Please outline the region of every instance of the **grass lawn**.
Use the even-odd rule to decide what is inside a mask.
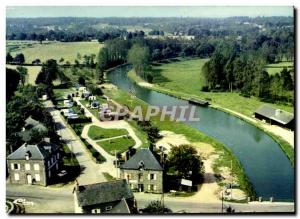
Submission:
[[[41,66],[22,66],[26,68],[27,68],[28,72],[28,76],[27,81],[28,84],[35,85],[35,81],[37,76],[41,69]],[[15,69],[19,66],[15,65],[8,65],[10,64],[6,65],[7,68]]]
[[[54,94],[56,99],[61,99],[59,98],[67,97],[68,94],[72,92],[73,92],[75,91],[71,89],[73,88],[67,88],[63,89],[59,88],[61,89],[53,89]]]
[[[190,60],[186,60],[153,66],[154,78],[154,85],[153,89],[159,91],[180,97],[180,98],[189,99],[193,97],[202,99],[209,98],[211,99],[211,104],[235,111],[251,117],[254,111],[260,106],[265,103],[254,97],[248,98],[241,96],[236,92],[202,92],[201,88],[204,84],[204,78],[201,73],[202,65],[209,59],[192,59]],[[293,106],[289,105],[267,103],[277,108],[293,113]],[[143,80],[137,76],[134,71],[130,71],[128,75],[131,79],[137,82],[141,82]]]
[[[142,130],[141,129],[141,128],[137,123],[136,121],[127,121],[131,126],[131,127],[134,131],[137,137],[142,141],[142,146],[140,147],[144,148],[148,148],[150,145],[150,143],[148,139],[147,133]]]
[[[98,142],[97,144],[102,147],[105,151],[112,155],[115,155],[115,151],[117,153],[122,153],[128,149],[129,147],[134,146],[135,142],[131,137],[121,137],[119,138],[113,139],[105,141]]]
[[[64,62],[69,61],[70,63],[74,63],[74,60],[77,59],[77,55],[79,52],[82,58],[78,61],[83,62],[83,56],[93,54],[97,55],[102,45],[97,42],[53,42],[55,41],[47,42],[43,42],[43,44],[39,44],[38,42],[32,41],[7,41],[6,44],[7,51],[10,51],[12,56],[14,56],[19,53],[23,53],[25,57],[25,62],[31,64],[33,60],[39,58],[43,62],[49,59],[56,59],[58,62],[60,58],[64,58]]]
[[[292,69],[294,64],[293,62],[289,62],[285,61],[287,62],[281,62],[273,64],[271,64],[267,65],[265,69],[269,74],[269,75],[273,75],[277,73],[281,74],[279,73],[284,69],[282,68],[287,67],[288,70]]]
[[[237,176],[237,180],[243,190],[249,195],[254,194],[250,183],[249,182],[239,161],[232,153],[227,147],[216,140],[187,125],[181,122],[176,122],[165,120],[160,122],[160,115],[151,118],[153,119],[150,121],[161,130],[171,131],[177,134],[181,134],[185,135],[188,140],[194,143],[203,142],[207,143],[213,146],[216,150],[219,155],[219,159],[215,162],[213,166],[215,173],[220,173],[220,167],[228,167],[230,170],[230,164],[232,159],[233,175]],[[117,89],[112,90],[104,90],[105,95],[121,104],[130,106],[130,98],[129,94],[124,91]],[[147,104],[143,101],[135,97],[132,102],[132,108],[136,106],[141,106],[144,114],[146,112]]]
[[[127,135],[128,133],[129,132],[125,129],[105,129],[94,125],[89,128],[88,135],[91,139],[96,140],[100,140],[102,139],[115,137],[123,135]]]

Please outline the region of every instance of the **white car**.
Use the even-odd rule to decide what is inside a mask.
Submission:
[[[64,177],[63,176],[67,175],[67,171],[65,170],[60,171],[57,175],[60,177]]]

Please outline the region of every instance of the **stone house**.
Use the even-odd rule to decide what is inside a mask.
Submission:
[[[100,183],[85,185],[76,185],[73,191],[74,197],[74,201],[75,213],[94,214],[126,214],[137,213],[134,196],[127,183],[126,180],[116,180],[114,181],[104,182]]]
[[[59,169],[59,161],[61,157],[60,151],[58,146],[54,144],[47,141],[42,141],[41,143],[35,144],[30,145],[25,143],[15,151],[7,157],[7,165],[9,175],[9,179],[11,183],[16,184],[35,184],[40,185],[47,186],[52,177],[56,175]]]
[[[144,192],[159,193],[163,193],[163,170],[164,170],[159,161],[159,157],[153,152],[147,148],[142,148],[135,153],[130,159],[120,166],[120,178],[126,179],[130,187],[134,191]]]

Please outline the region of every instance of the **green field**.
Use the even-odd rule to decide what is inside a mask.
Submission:
[[[127,150],[128,150],[129,147],[134,146],[135,142],[131,137],[119,137],[121,138],[117,138],[105,141],[98,142],[97,144],[101,146],[104,150],[112,155],[113,155],[116,153],[122,153]]]
[[[194,98],[199,98],[201,99],[210,98],[213,105],[232,110],[243,114],[247,116],[251,116],[256,109],[263,104],[265,104],[255,97],[248,98],[240,96],[238,92],[202,92],[201,88],[204,84],[204,78],[201,72],[202,66],[208,59],[193,59],[191,60],[186,60],[153,66],[154,78],[154,84],[157,85],[153,87],[153,89],[179,97],[187,99]],[[293,106],[290,106],[278,104],[273,104],[267,103],[277,108],[293,113]],[[134,71],[130,71],[128,75],[131,79],[138,82],[143,80],[137,76]]]
[[[28,72],[27,83],[33,85],[35,85],[35,81],[37,76],[41,69],[41,66],[22,66],[26,68],[27,68]],[[12,69],[15,69],[19,66],[15,65],[7,65],[5,66]]]
[[[233,173],[237,178],[242,190],[244,190],[248,195],[252,195],[253,193],[251,186],[246,176],[240,163],[234,155],[225,146],[214,139],[193,128],[188,126],[181,122],[175,122],[167,120],[161,121],[159,115],[152,117],[151,121],[153,125],[159,128],[159,130],[164,130],[171,131],[175,133],[184,135],[187,139],[193,143],[205,142],[213,146],[216,150],[219,155],[219,159],[212,165],[216,174],[221,172],[220,167],[226,167],[230,168],[231,162],[232,160],[232,167]],[[143,101],[139,99],[134,98],[132,102],[129,94],[124,91],[117,89],[111,89],[109,90],[104,90],[105,95],[123,105],[128,105],[131,111],[136,106],[141,106],[142,108],[143,114],[147,111],[147,104]]]
[[[88,135],[91,139],[96,140],[100,140],[102,139],[115,137],[123,135],[128,135],[128,131],[125,129],[105,129],[94,125],[89,128]]]
[[[81,60],[79,60],[82,64],[83,60],[83,56],[93,54],[97,55],[102,45],[97,42],[53,42],[55,41],[49,42],[43,42],[43,44],[33,41],[7,41],[6,46],[7,52],[11,52],[12,57],[19,53],[23,53],[25,57],[25,62],[30,63],[37,58],[44,62],[49,59],[54,59],[58,61],[62,58],[64,59],[64,63],[67,61],[74,64],[74,60],[77,59],[77,55],[79,52],[81,56]]]
[[[292,63],[294,62],[289,62],[285,61],[287,62],[280,62],[275,64],[271,64],[267,65],[265,69],[269,74],[269,75],[273,75],[277,73],[279,73],[280,75],[280,73],[283,69],[285,67],[289,70],[291,70],[292,69],[294,64]]]

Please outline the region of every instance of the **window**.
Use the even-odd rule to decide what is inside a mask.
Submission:
[[[51,170],[49,170],[48,173],[49,179],[51,176]]]
[[[110,211],[112,208],[112,206],[108,206],[104,209],[107,211]]]
[[[50,161],[48,161],[48,167],[50,167]]]
[[[155,174],[150,174],[150,180],[154,180],[155,178]]]
[[[51,163],[53,163],[53,158],[51,158]]]
[[[59,153],[57,153],[57,159],[59,159]]]
[[[34,164],[34,170],[38,170],[36,171],[40,170],[40,167],[38,163]]]
[[[38,183],[40,180],[40,175],[39,174],[35,174],[35,179]]]
[[[15,164],[11,164],[12,169],[16,170],[20,170],[20,164],[13,163]]]
[[[30,170],[30,164],[25,164],[25,170]]]
[[[90,211],[94,214],[99,213],[101,213],[101,209],[92,209],[92,211]]]
[[[131,174],[127,174],[127,179],[130,180],[131,178]]]
[[[149,190],[153,191],[154,189],[154,185],[152,184],[151,183],[150,188]]]
[[[20,174],[16,173],[14,175],[15,180],[18,181],[19,181],[19,175]]]

